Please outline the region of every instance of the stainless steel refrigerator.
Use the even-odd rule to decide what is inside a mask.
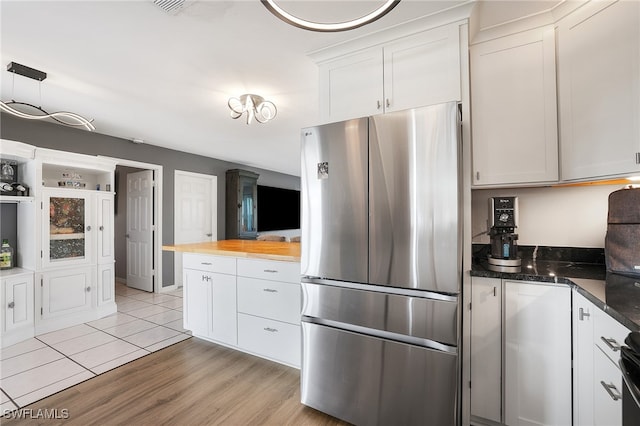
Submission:
[[[459,306],[462,272],[459,179],[459,121],[457,103],[449,103],[302,129],[302,269],[303,307],[302,311],[303,353],[301,371],[301,399],[304,404],[355,424],[390,424],[451,425],[459,423],[459,371],[460,313]]]

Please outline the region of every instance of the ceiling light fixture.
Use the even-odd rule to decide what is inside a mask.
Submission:
[[[237,98],[230,98],[228,101],[228,105],[231,111],[230,114],[233,119],[241,117],[245,112],[247,116],[246,124],[250,124],[254,117],[259,123],[266,123],[275,117],[278,112],[274,103],[266,100],[261,96],[253,94],[244,94]]]
[[[354,29],[375,21],[390,12],[401,0],[388,0],[381,6],[367,15],[349,21],[334,23],[320,23],[306,20],[295,16],[287,12],[283,8],[276,4],[275,0],[261,0],[261,2],[270,12],[283,21],[291,25],[308,30],[322,32],[336,32]]]
[[[51,119],[62,124],[73,127],[83,127],[87,130],[91,131],[96,130],[92,123],[93,120],[88,120],[76,113],[62,111],[49,113],[39,106],[24,102],[18,102],[12,99],[8,102],[0,101],[0,110],[8,113],[20,118],[35,120]],[[7,71],[11,72],[15,82],[15,75],[18,74],[36,80],[41,83],[46,78],[47,74],[41,71],[14,62],[10,62],[7,67]],[[16,105],[27,107],[38,111],[43,114],[33,114],[27,113],[15,108]]]

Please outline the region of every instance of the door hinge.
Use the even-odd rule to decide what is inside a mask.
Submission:
[[[473,387],[471,385],[471,381],[469,381],[468,384],[469,388]]]
[[[41,306],[41,317],[43,314],[43,309]]]
[[[43,256],[43,252],[41,249],[41,259]]]
[[[472,308],[472,303],[469,303],[469,310],[473,309]]]
[[[43,287],[43,278],[41,278],[41,287]]]
[[[637,152],[636,155],[636,164],[640,164],[640,152]]]

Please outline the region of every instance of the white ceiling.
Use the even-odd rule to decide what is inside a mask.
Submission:
[[[377,22],[355,30],[338,33],[317,33],[296,28],[279,21],[257,0],[218,1],[214,0],[191,0],[176,14],[166,13],[150,0],[109,1],[1,0],[0,5],[0,57],[2,64],[0,98],[5,101],[12,99],[41,105],[47,111],[72,111],[95,120],[96,132],[127,139],[138,138],[147,143],[299,176],[299,128],[318,123],[318,72],[306,53],[465,2],[458,0],[404,0],[393,10]],[[324,22],[339,21],[361,15],[379,6],[383,1],[283,1],[278,4],[302,17]],[[259,94],[277,105],[279,115],[270,123],[246,125],[243,119],[231,120],[226,100],[245,93]],[[511,0],[508,7],[497,1],[484,8],[486,25],[514,18],[519,13],[526,14],[550,7],[541,2]],[[49,75],[41,86],[35,81],[6,72],[3,68],[12,61],[44,71]]]

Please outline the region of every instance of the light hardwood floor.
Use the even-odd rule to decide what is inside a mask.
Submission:
[[[59,424],[70,425],[140,425],[144,424],[201,425],[344,425],[347,424],[325,414],[304,406],[300,403],[299,376],[298,370],[198,339],[192,338],[146,356],[25,407],[34,416],[41,410],[56,410],[59,416],[68,411],[68,419],[53,420],[43,419],[38,423],[49,425]],[[5,417],[0,422],[4,425],[25,423]]]

